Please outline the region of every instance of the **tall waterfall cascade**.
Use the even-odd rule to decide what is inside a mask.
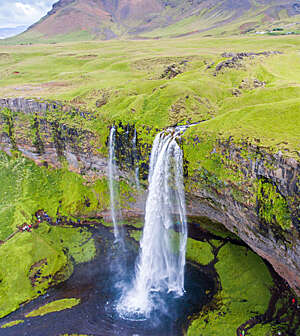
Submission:
[[[145,223],[142,238],[140,244],[140,252],[137,260],[135,277],[131,288],[124,293],[119,302],[117,308],[120,315],[129,318],[148,318],[155,306],[155,301],[158,293],[171,293],[176,296],[182,296],[184,292],[184,277],[187,230],[185,200],[183,177],[183,157],[182,152],[176,140],[182,130],[168,130],[157,135],[154,141],[150,159],[149,188],[145,213]]]
[[[116,141],[115,137],[116,131],[115,126],[112,126],[110,131],[109,144],[109,151],[108,174],[109,181],[110,201],[111,217],[114,227],[114,236],[116,241],[120,241],[120,231],[118,225],[119,200],[118,188],[117,181],[117,169],[115,153],[115,147]]]

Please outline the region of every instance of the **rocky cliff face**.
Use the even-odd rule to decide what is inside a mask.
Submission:
[[[256,252],[271,263],[276,271],[300,294],[300,264],[299,179],[300,165],[297,160],[285,157],[282,153],[272,154],[260,147],[244,143],[235,143],[230,139],[226,141],[203,139],[192,136],[187,132],[182,143],[186,162],[185,172],[188,212],[189,216],[206,216],[225,225],[229,229],[240,237]],[[1,121],[1,150],[11,155],[17,150],[40,165],[60,167],[67,161],[69,169],[88,177],[105,176],[107,159],[98,150],[101,141],[96,134],[85,128],[80,121],[91,121],[94,117],[88,113],[63,106],[57,103],[41,102],[19,98],[19,99],[0,99]],[[124,173],[134,169],[136,158],[139,157],[140,178],[146,182],[149,154],[152,146],[141,139],[137,142],[137,153],[132,153],[132,141],[135,127],[119,125],[117,137],[117,158]],[[73,116],[76,121],[66,123],[61,114]],[[190,153],[192,149],[204,155],[197,157]],[[140,211],[139,204],[134,204]]]
[[[195,215],[203,215],[222,223],[231,231],[235,233],[242,239],[256,252],[271,263],[276,271],[300,294],[300,233],[299,210],[300,197],[299,192],[299,179],[300,165],[298,161],[292,158],[285,158],[280,152],[273,155],[260,148],[246,143],[238,145],[230,141],[224,142],[216,141],[206,155],[217,163],[218,169],[226,172],[227,178],[221,178],[214,168],[205,170],[200,164],[189,171],[190,175],[187,179],[189,213]],[[201,141],[190,140],[195,147],[201,147]],[[229,174],[231,182],[229,184]]]
[[[0,124],[2,131],[0,138],[2,150],[11,155],[13,150],[19,150],[27,157],[35,161],[38,165],[51,166],[58,168],[62,166],[64,160],[68,162],[69,169],[78,173],[93,175],[95,174],[103,176],[106,172],[106,160],[97,153],[97,136],[91,132],[83,129],[78,123],[71,126],[56,116],[56,113],[65,113],[83,120],[88,120],[92,118],[90,114],[67,106],[63,106],[56,102],[47,102],[18,98],[16,99],[4,99],[0,100],[0,105],[2,109]],[[3,109],[8,109],[10,113],[5,113]]]

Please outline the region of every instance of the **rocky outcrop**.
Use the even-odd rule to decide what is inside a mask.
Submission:
[[[252,58],[260,56],[266,56],[277,55],[282,54],[282,52],[276,51],[265,51],[263,52],[256,53],[250,52],[231,53],[227,52],[223,53],[221,56],[225,58],[230,58],[226,60],[221,62],[217,65],[215,69],[214,76],[215,76],[222,71],[227,68],[242,68],[242,63],[240,62],[246,58]]]

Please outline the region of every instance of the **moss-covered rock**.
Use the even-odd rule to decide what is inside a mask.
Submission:
[[[214,259],[214,255],[212,251],[212,248],[210,244],[206,242],[197,241],[193,239],[189,238],[188,238],[186,250],[186,256],[187,260],[196,262],[197,263],[202,265],[206,265],[210,263]]]
[[[8,323],[4,324],[0,327],[1,328],[3,329],[12,327],[25,322],[23,321],[25,320],[14,320],[16,321],[12,321]]]
[[[27,314],[26,317],[32,317],[43,316],[54,312],[58,312],[63,310],[70,309],[80,303],[80,299],[70,298],[72,299],[63,299],[51,302]]]
[[[73,268],[73,260],[77,263],[87,262],[93,258],[96,252],[95,244],[91,233],[84,228],[80,228],[51,226],[45,223],[41,223],[38,229],[34,229],[32,232],[21,232],[17,234],[0,247],[0,291],[1,295],[0,304],[0,316],[2,317],[17,309],[21,303],[29,301],[43,293],[51,286],[65,280],[72,274]]]
[[[39,235],[27,232],[17,235],[0,247],[0,318],[17,309],[21,303],[29,301],[45,292],[49,285],[65,279],[69,276],[72,271],[68,265],[68,259],[61,249],[52,246]],[[46,259],[45,265],[41,268],[39,277],[40,281],[33,283],[30,278],[30,273],[32,266],[41,261],[41,259]]]
[[[286,200],[279,192],[275,185],[269,182],[265,179],[260,179],[258,183],[257,199],[257,203],[258,211],[261,221],[262,221],[269,225],[278,225],[284,230],[288,229],[292,226],[291,214]]]
[[[220,279],[220,284],[222,289],[217,299],[217,309],[212,310],[202,313],[198,319],[193,320],[188,331],[188,336],[196,336],[235,335],[238,327],[253,316],[264,313],[267,309],[271,295],[270,290],[273,284],[272,278],[266,266],[260,258],[247,248],[227,243],[220,251],[218,255],[218,261],[215,266]]]

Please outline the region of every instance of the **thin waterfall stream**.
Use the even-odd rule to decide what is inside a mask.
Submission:
[[[135,276],[132,287],[123,294],[117,306],[117,310],[122,317],[130,319],[141,319],[149,317],[159,299],[159,293],[170,293],[178,298],[184,294],[184,275],[187,232],[185,201],[183,178],[183,157],[182,152],[176,140],[182,130],[178,129],[159,133],[154,140],[150,161],[149,182],[149,190],[146,205],[144,230],[140,246],[140,251],[136,266]]]
[[[113,223],[114,229],[114,233],[115,241],[120,241],[120,231],[118,225],[119,200],[118,188],[117,183],[117,171],[115,151],[115,147],[116,141],[115,137],[116,131],[115,126],[112,126],[110,131],[109,144],[109,151],[108,174],[109,182],[110,200],[111,218]]]

